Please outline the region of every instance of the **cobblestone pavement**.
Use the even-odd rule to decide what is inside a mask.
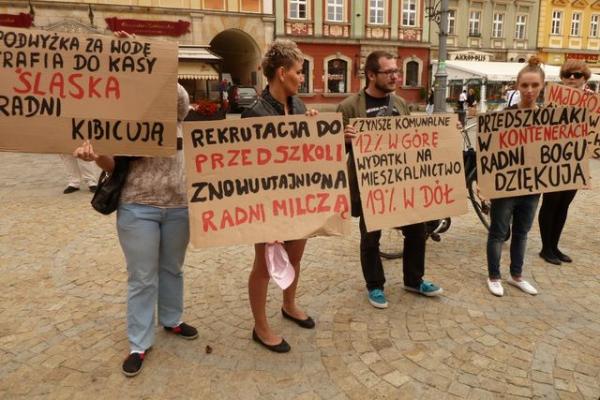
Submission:
[[[285,355],[271,354],[251,341],[252,320],[247,299],[246,283],[253,254],[250,246],[190,251],[186,260],[186,321],[199,327],[200,339],[190,342],[169,336],[157,327],[156,343],[140,376],[129,380],[120,373],[120,365],[128,350],[124,321],[126,281],[123,257],[116,237],[114,215],[106,217],[95,213],[88,204],[91,194],[85,191],[63,196],[65,173],[57,156],[0,153],[0,398],[12,399],[25,398],[88,399],[92,398],[257,399],[598,399],[600,395],[600,237],[598,233],[600,189],[579,192],[574,202],[561,246],[576,262],[559,267],[546,264],[536,255],[541,246],[537,226],[531,231],[524,274],[541,292],[536,298],[509,287],[504,298],[495,298],[486,291],[485,234],[474,213],[455,219],[440,243],[428,242],[427,277],[445,287],[444,296],[430,299],[403,291],[400,261],[386,261],[388,310],[376,310],[368,304],[359,263],[357,228],[350,237],[310,239],[304,259],[299,301],[317,321],[317,330],[303,330],[280,317],[280,291],[271,286],[268,310],[273,325],[292,344],[292,352]],[[592,160],[593,176],[600,176],[600,162]],[[209,354],[204,350],[208,344],[214,350]]]

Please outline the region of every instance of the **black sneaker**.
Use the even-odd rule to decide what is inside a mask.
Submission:
[[[97,185],[91,185],[90,187],[89,185],[89,190],[91,193],[95,193],[97,189]]]
[[[122,365],[122,371],[124,375],[128,377],[132,377],[137,375],[141,372],[143,365],[143,361],[145,357],[145,353],[139,353],[135,352],[129,354],[127,358],[124,361]]]
[[[164,327],[165,330],[172,333],[177,335],[185,339],[190,340],[196,339],[198,337],[198,333],[197,329],[183,322],[178,325],[179,326],[173,327]]]
[[[68,186],[64,189],[63,193],[65,194],[69,194],[75,192],[79,190],[79,188],[72,186]]]

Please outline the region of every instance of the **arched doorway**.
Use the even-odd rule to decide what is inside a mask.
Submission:
[[[216,35],[210,43],[211,50],[223,58],[223,65],[224,79],[227,73],[231,75],[233,85],[234,84],[255,86],[258,90],[262,85],[262,77],[259,70],[259,66],[261,61],[261,52],[258,45],[252,37],[244,31],[237,29],[228,29]]]

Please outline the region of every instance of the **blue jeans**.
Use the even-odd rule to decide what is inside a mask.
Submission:
[[[527,235],[532,225],[540,195],[539,194],[497,199],[491,201],[491,207],[490,216],[491,220],[487,243],[488,275],[490,279],[501,279],[500,265],[502,246],[508,233],[512,217],[512,236],[510,248],[511,263],[510,264],[510,274],[514,277],[521,277],[527,240]]]
[[[183,309],[183,277],[182,268],[189,237],[188,208],[162,208],[138,204],[121,204],[117,212],[117,228],[119,240],[126,259],[128,275],[127,319],[128,337],[132,351],[145,351],[153,344],[154,336],[155,306],[158,302],[158,320],[161,325],[171,327],[179,324]]]

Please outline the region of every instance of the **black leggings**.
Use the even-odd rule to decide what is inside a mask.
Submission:
[[[542,252],[551,255],[557,255],[558,249],[558,243],[567,218],[568,210],[569,206],[576,194],[576,190],[563,191],[547,193],[543,194],[543,199],[538,218],[539,226],[542,242]]]

